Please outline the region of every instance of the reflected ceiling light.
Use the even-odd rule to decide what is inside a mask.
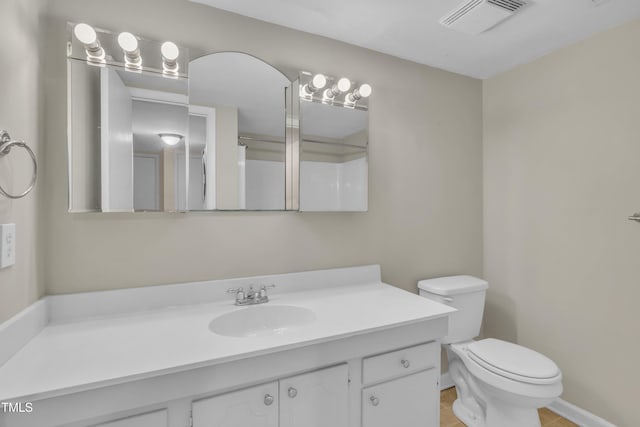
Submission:
[[[142,63],[142,59],[140,55],[139,45],[138,40],[132,33],[127,32],[123,32],[118,35],[117,41],[119,45],[124,52],[125,62],[125,66],[128,68],[141,68]]]
[[[348,91],[351,87],[351,81],[347,78],[343,78],[338,79],[337,83],[333,84],[331,88],[329,88],[324,91],[323,98],[329,100],[333,100],[336,96],[340,94]]]
[[[360,85],[360,87],[356,89],[351,93],[347,95],[346,100],[351,103],[354,103],[363,98],[366,98],[370,96],[372,92],[372,89],[370,85],[365,83],[365,84]]]
[[[313,76],[312,80],[303,87],[303,91],[306,96],[310,96],[314,93],[324,88],[327,83],[327,78],[322,74],[317,74]]]
[[[167,41],[162,44],[161,49],[162,56],[163,60],[163,73],[168,74],[176,75],[178,71],[179,67],[177,60],[179,56],[179,49],[177,45],[173,42]]]
[[[88,61],[93,62],[103,63],[105,59],[105,53],[97,37],[97,34],[94,28],[87,24],[79,23],[74,28],[73,32],[78,41],[84,45]]]
[[[163,142],[167,145],[171,146],[175,146],[176,145],[182,140],[183,136],[179,134],[173,133],[160,133],[159,136]]]

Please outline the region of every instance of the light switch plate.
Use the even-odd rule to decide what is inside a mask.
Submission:
[[[0,224],[0,269],[15,265],[16,232],[16,228],[15,224]]]

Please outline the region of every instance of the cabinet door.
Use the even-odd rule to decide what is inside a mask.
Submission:
[[[414,427],[439,427],[439,401],[438,376],[434,368],[421,372],[363,389],[362,394],[362,413],[363,427],[387,427],[391,426]]]
[[[340,365],[285,379],[280,381],[280,427],[348,427],[349,402],[348,397],[349,382],[347,364]]]
[[[193,402],[192,409],[193,427],[278,427],[278,386],[277,382],[270,383],[217,396]]]

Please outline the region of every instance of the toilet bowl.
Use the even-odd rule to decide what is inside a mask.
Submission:
[[[454,414],[470,427],[505,427],[509,426],[536,427],[540,426],[537,408],[547,406],[562,394],[562,376],[556,365],[548,358],[530,349],[503,341],[491,339],[447,345],[449,371],[456,386],[459,398],[453,406]]]
[[[459,309],[449,318],[449,333],[443,340],[449,364],[449,372],[456,387],[458,396],[453,405],[454,414],[469,427],[541,427],[537,408],[547,406],[562,394],[562,374],[556,364],[550,359],[535,351],[519,345],[492,338],[475,341],[474,337],[478,335],[483,312],[485,295],[488,285],[486,281],[469,276],[455,276],[419,281],[420,295]]]

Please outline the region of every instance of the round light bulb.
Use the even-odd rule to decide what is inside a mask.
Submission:
[[[327,80],[325,76],[321,74],[317,74],[312,78],[312,83],[313,87],[317,90],[324,88],[327,82]]]
[[[351,81],[347,78],[340,78],[337,83],[337,87],[340,92],[345,92],[349,90],[351,86]]]
[[[93,27],[87,24],[81,23],[74,26],[74,35],[79,41],[85,45],[90,45],[94,44],[97,40],[97,34]]]
[[[128,53],[134,53],[138,48],[138,39],[132,34],[128,32],[121,32],[118,37],[118,43],[123,50]]]
[[[368,84],[363,84],[359,87],[358,91],[360,95],[362,98],[366,98],[370,96],[372,92],[372,87]]]
[[[174,43],[169,41],[162,43],[161,50],[162,56],[167,60],[171,61],[175,61],[178,58],[179,54],[179,50],[178,46]]]

